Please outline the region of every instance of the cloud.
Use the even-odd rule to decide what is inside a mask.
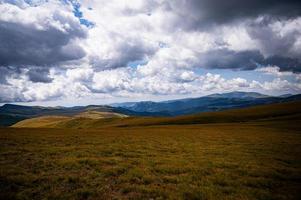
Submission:
[[[301,60],[296,58],[283,57],[279,56],[274,56],[266,58],[263,64],[266,65],[275,65],[279,67],[280,67],[280,71],[290,71],[300,73],[301,71]]]
[[[279,66],[281,71],[286,71],[301,72],[301,53],[300,39],[301,31],[299,27],[301,26],[301,17],[285,21],[281,20],[276,21],[265,17],[258,19],[250,24],[247,28],[248,33],[250,37],[254,40],[259,50],[265,58],[264,65],[275,65]]]
[[[172,1],[158,0],[145,1],[141,0],[122,1],[118,0],[49,1],[41,0],[28,1],[16,0],[0,0],[0,86],[2,90],[0,96],[1,101],[45,101],[70,97],[74,99],[83,97],[96,98],[104,96],[108,97],[156,95],[174,95],[201,94],[234,90],[278,91],[277,84],[282,90],[301,91],[296,79],[301,71],[300,62],[301,32],[300,1],[242,1],[176,0]],[[273,73],[275,80],[264,80],[258,81],[256,77],[245,79],[239,75],[244,70],[249,70],[251,75],[255,69],[260,73]],[[228,75],[219,74],[211,69],[224,69]],[[271,66],[278,68],[264,68]]]
[[[220,49],[218,50],[213,50],[199,55],[198,66],[211,69],[222,69],[253,70],[260,66],[275,65],[279,67],[280,71],[301,72],[301,62],[298,58],[294,58],[279,56],[278,55],[267,57],[265,58],[263,54],[258,50],[234,51],[227,49]]]
[[[32,67],[26,72],[28,73],[26,73],[30,81],[35,82],[41,82],[48,83],[52,82],[53,79],[49,77],[49,70],[47,68],[39,67]]]
[[[194,71],[187,69],[180,70],[169,68],[162,69],[162,73],[157,73],[149,75],[144,75],[140,73],[138,69],[128,67],[99,71],[95,71],[91,68],[80,68],[68,69],[66,73],[51,69],[49,78],[53,79],[51,83],[43,82],[36,82],[28,81],[28,75],[25,73],[17,77],[9,77],[7,80],[8,84],[0,84],[1,91],[0,96],[1,102],[14,102],[19,101],[23,102],[42,101],[46,101],[62,99],[73,99],[78,100],[84,98],[96,99],[105,96],[110,96],[110,98],[123,97],[131,98],[136,97],[154,96],[185,95],[203,95],[218,92],[237,91],[259,91],[264,93],[268,92],[283,91],[295,93],[301,90],[301,85],[298,81],[293,82],[283,79],[285,76],[268,81],[261,82],[247,79],[240,77],[227,78],[220,74],[212,73],[199,74]],[[260,70],[260,72],[272,71],[271,69]]]
[[[137,61],[141,61],[146,59],[151,56],[155,53],[155,48],[151,46],[148,46],[144,43],[138,40],[136,40],[130,41],[125,39],[122,43],[118,43],[112,51],[114,52],[108,52],[108,56],[99,55],[95,55],[90,57],[90,64],[94,67],[100,69],[111,69],[123,67],[127,67],[129,63]],[[114,41],[110,44],[114,45]]]
[[[203,56],[200,59],[200,66],[202,66],[206,68],[211,68],[230,69],[251,70],[257,68],[257,63],[259,62],[263,62],[264,58],[259,51],[233,51],[226,49],[221,49],[219,50],[209,51],[201,55]]]
[[[294,73],[290,71],[281,71],[280,67],[276,66],[265,66],[267,67],[262,67],[255,70],[256,71],[261,72],[265,74],[281,78],[285,78],[290,77],[294,78],[297,82],[300,82],[301,78],[301,74],[299,73]]]
[[[174,1],[169,1],[165,2],[164,6],[166,10],[176,14],[176,19],[174,23],[181,27],[185,29],[192,30],[197,30],[201,29],[208,28],[208,26],[216,25],[225,24],[235,21],[239,21],[244,20],[251,18],[256,18],[260,16],[266,15],[277,18],[293,18],[301,14],[301,5],[300,1],[296,0],[290,0],[286,1],[282,0],[269,0],[265,1],[255,0],[243,0],[245,1],[237,0],[224,1],[216,0],[176,0]]]
[[[279,79],[281,78],[277,78],[272,81],[268,82],[269,81],[265,81],[261,86],[265,91],[283,91],[295,93],[300,93],[301,89],[301,84],[299,83],[295,83],[293,84],[287,80]]]
[[[51,65],[66,61],[79,59],[85,56],[85,52],[80,46],[75,43],[76,39],[86,37],[85,31],[74,17],[65,11],[60,11],[59,7],[51,9],[56,9],[55,12],[50,13],[47,9],[48,5],[53,7],[53,5],[45,4],[39,7],[29,7],[23,9],[10,4],[0,4],[0,12],[3,13],[0,18],[0,41],[1,45],[0,50],[0,66],[17,65],[21,66],[26,65]]]

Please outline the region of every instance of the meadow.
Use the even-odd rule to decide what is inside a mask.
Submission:
[[[300,199],[301,179],[301,146],[300,121],[281,123],[276,120],[272,122],[218,123],[210,124],[180,125],[173,125],[125,127],[116,127],[93,129],[17,128],[0,128],[0,199],[147,199],[296,199]]]

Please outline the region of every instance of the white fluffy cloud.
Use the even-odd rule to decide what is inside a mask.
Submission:
[[[249,1],[245,4],[255,8],[252,12],[243,4],[239,3],[241,9],[247,11],[242,15],[231,9],[225,9],[208,1],[180,0],[173,1],[157,0],[146,1],[138,0],[125,1],[121,0],[44,1],[0,0],[0,41],[2,45],[0,49],[0,98],[1,102],[16,101],[40,101],[70,97],[79,98],[85,97],[98,98],[99,96],[120,97],[124,96],[131,97],[147,95],[173,95],[202,94],[238,90],[249,90],[273,93],[301,92],[300,79],[301,66],[300,61],[301,43],[300,16],[297,9],[292,9],[295,13],[287,14],[277,2],[270,9],[268,4],[257,1]],[[259,73],[275,76],[273,80],[256,80],[241,78],[237,72],[241,70],[255,70]],[[231,78],[226,78],[221,72],[211,72],[210,69],[225,69],[232,72]],[[287,7],[294,8],[289,0]],[[219,14],[215,10],[229,12]],[[198,71],[205,68],[206,72]],[[293,82],[288,77],[293,77]]]

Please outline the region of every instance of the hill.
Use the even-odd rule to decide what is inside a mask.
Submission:
[[[279,120],[286,121],[290,120],[301,121],[301,101],[295,101],[293,102],[279,103],[275,104],[256,106],[248,108],[237,109],[215,112],[208,112],[191,115],[174,117],[137,117],[119,118],[91,119],[80,117],[70,118],[62,120],[57,120],[53,123],[42,126],[35,124],[40,124],[41,118],[35,118],[25,121],[21,121],[12,127],[34,127],[38,126],[41,127],[64,128],[91,128],[114,127],[144,126],[172,125],[195,124],[222,123],[244,122],[261,121],[275,121]]]
[[[4,127],[12,125],[16,123],[25,119],[27,119],[27,117],[21,115],[7,114],[0,114],[0,127],[2,126]]]
[[[23,120],[43,116],[73,116],[91,111],[110,113],[119,113],[120,115],[135,116],[141,116],[164,117],[177,116],[193,114],[204,112],[219,111],[238,108],[244,108],[258,105],[262,105],[274,103],[287,102],[301,100],[301,95],[285,95],[285,97],[274,97],[252,92],[233,92],[231,93],[217,94],[196,98],[191,98],[158,102],[147,101],[143,102],[133,102],[117,104],[112,104],[111,106],[103,105],[76,106],[74,107],[52,107],[30,106],[23,106],[10,104],[6,104],[0,107],[0,126],[9,126]]]
[[[137,112],[162,113],[161,117],[162,116],[175,116],[191,114],[203,112],[224,110],[236,108],[243,108],[257,105],[261,105],[275,103],[286,102],[294,100],[301,100],[301,95],[290,95],[275,97],[253,92],[229,92],[231,93],[214,94],[197,98],[190,98],[158,102],[147,101],[137,102],[129,102],[117,104],[112,104],[112,106],[125,108],[132,111]]]
[[[124,108],[115,108],[110,106],[96,105],[81,106],[69,107],[53,107],[31,106],[25,106],[9,104],[4,104],[0,109],[0,126],[10,126],[16,123],[25,119],[29,119],[44,116],[63,116],[70,117],[80,115],[86,115],[82,117],[94,118],[91,116],[102,118],[106,115],[106,118],[110,117],[114,117],[118,115],[120,116],[129,116],[127,115],[136,116],[141,116],[156,115],[156,113],[149,114],[145,112],[137,112],[128,110]]]
[[[59,122],[61,122],[65,120],[67,120],[71,117],[61,116],[44,116],[35,118],[27,119],[26,119],[15,124],[11,127],[28,127],[32,128],[45,127],[51,126]]]
[[[85,121],[89,121],[93,120],[109,118],[124,118],[129,116],[123,114],[111,112],[99,112],[94,110],[90,110],[73,116],[54,116],[56,115],[48,116],[44,116],[27,119],[23,120],[11,126],[14,127],[26,127],[30,128],[47,127],[54,127],[61,123],[68,124],[68,122],[77,121],[81,122],[81,124]]]

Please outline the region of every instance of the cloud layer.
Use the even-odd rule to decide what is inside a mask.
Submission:
[[[203,0],[177,0],[173,1],[155,0],[148,1],[136,0],[129,2],[116,0],[108,1],[91,0],[73,1],[42,1],[2,0],[0,6],[0,78],[0,102],[27,101],[43,101],[70,97],[79,98],[86,97],[97,98],[134,97],[146,95],[177,95],[202,94],[235,90],[258,91],[272,93],[300,93],[301,51],[301,3],[297,1],[244,1],[232,0],[227,2]],[[242,71],[249,71],[254,75],[247,78],[239,77]],[[215,70],[225,70],[232,75],[224,77],[223,72]],[[264,79],[257,79],[257,75],[263,75]]]

